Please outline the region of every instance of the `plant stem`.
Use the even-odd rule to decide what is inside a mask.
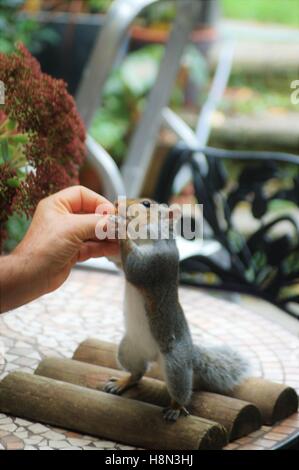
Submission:
[[[4,162],[8,162],[9,158],[9,156],[8,143],[6,139],[5,141],[1,142],[0,141],[1,154],[4,161]]]

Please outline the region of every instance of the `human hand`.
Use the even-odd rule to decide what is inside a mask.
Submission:
[[[101,241],[97,240],[95,234],[97,226],[105,226],[109,217],[115,210],[113,205],[103,197],[86,188],[79,186],[75,186],[62,191],[41,201],[38,206],[27,234],[11,256],[17,265],[22,268],[23,280],[28,283],[31,290],[31,299],[53,291],[62,285],[69,275],[72,268],[77,261],[84,261],[94,257],[110,256],[117,255],[119,248],[116,240],[107,240]]]

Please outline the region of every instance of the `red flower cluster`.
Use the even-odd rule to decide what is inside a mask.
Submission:
[[[12,208],[15,195],[15,189],[7,184],[7,180],[8,181],[16,176],[15,170],[11,168],[8,164],[2,164],[0,167],[1,171],[0,176],[0,223],[1,226],[1,221],[5,221],[11,214],[13,210]]]
[[[42,73],[39,64],[30,54],[24,46],[20,45],[17,52],[11,55],[0,54],[0,79],[5,85],[5,104],[0,112],[0,123],[6,116],[16,123],[18,133],[29,135],[29,143],[24,145],[24,154],[30,170],[19,186],[14,188],[7,186],[6,181],[14,175],[14,168],[9,166],[9,162],[0,163],[0,221],[5,222],[10,213],[16,211],[31,214],[39,200],[56,191],[78,182],[79,167],[83,162],[86,154],[85,145],[85,131],[74,101],[67,91],[65,83]]]

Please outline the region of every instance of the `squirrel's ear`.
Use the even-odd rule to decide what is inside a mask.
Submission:
[[[174,221],[174,222],[178,221],[181,217],[182,215],[182,211],[180,205],[176,204],[172,204],[169,208],[168,215],[169,219]]]

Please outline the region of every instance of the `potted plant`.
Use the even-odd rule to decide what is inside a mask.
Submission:
[[[145,44],[152,43],[158,43],[162,44],[166,42],[168,38],[170,29],[170,25],[174,22],[176,14],[176,5],[174,1],[167,1],[151,5],[140,16],[139,21],[133,27],[131,33],[133,49],[138,48]],[[199,47],[202,52],[206,53],[210,46],[217,39],[217,34],[215,26],[219,15],[219,9],[218,0],[211,0],[203,3],[200,17],[198,20],[198,25],[192,35],[192,42]]]
[[[0,78],[5,87],[5,98],[0,106],[0,227],[1,233],[0,250],[13,248],[14,243],[19,241],[39,200],[63,188],[78,182],[79,169],[85,158],[85,130],[76,109],[74,100],[67,92],[65,83],[54,79],[42,72],[38,63],[23,45],[19,45],[16,52],[9,55],[0,53]],[[4,241],[8,242],[5,246]]]
[[[23,16],[35,20],[42,26],[54,32],[57,39],[55,43],[47,44],[35,55],[41,65],[43,71],[54,77],[64,79],[68,84],[68,88],[71,94],[75,96],[84,69],[97,37],[104,20],[104,16],[111,3],[111,0],[70,0],[66,1],[56,0],[27,0],[24,5],[23,10]]]
[[[110,154],[120,167],[127,153],[129,141],[144,109],[148,95],[155,82],[164,48],[160,44],[143,46],[140,50],[129,53],[119,68],[114,70],[104,89],[101,106],[94,118],[90,131],[92,135]],[[180,110],[188,104],[188,95],[186,95],[186,85],[190,80],[202,86],[207,85],[208,73],[207,65],[194,47],[190,46],[184,57],[182,65],[171,100],[171,106],[176,110]],[[198,105],[198,99],[191,104],[194,106]]]
[[[24,17],[19,15],[20,11],[24,6],[24,0],[1,0],[0,11],[0,28],[1,32],[0,43],[0,52],[8,53],[13,52],[16,42],[22,42],[34,53],[39,53],[43,44],[53,42],[55,38],[51,30],[41,27],[35,18]]]

